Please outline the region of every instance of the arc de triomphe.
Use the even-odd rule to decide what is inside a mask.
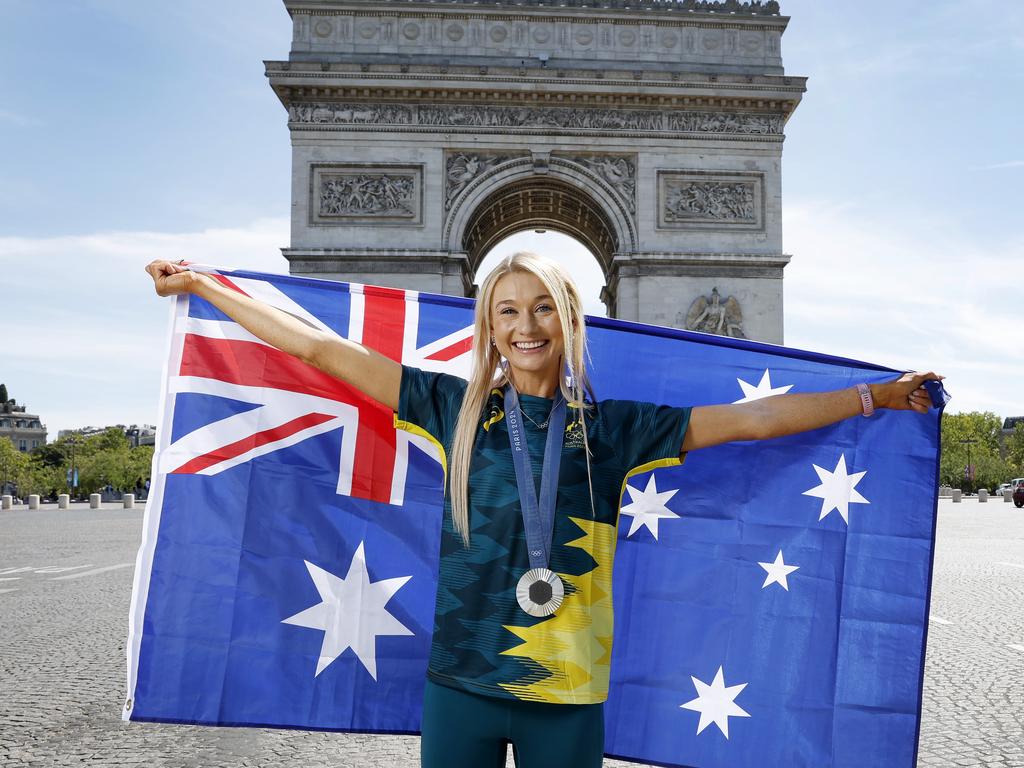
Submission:
[[[283,249],[292,273],[461,295],[472,294],[475,271],[490,248],[507,235],[524,230],[554,230],[574,236],[595,254],[607,281],[602,297],[613,317],[679,327],[703,314],[701,329],[711,330],[715,316],[742,317],[731,333],[765,341],[782,342],[782,275],[789,258],[782,253],[780,167],[784,125],[801,99],[806,79],[785,75],[779,46],[788,21],[775,2],[655,0],[283,0],[294,24],[289,60],[265,62],[268,79],[287,111],[293,151],[291,247]],[[702,313],[701,296],[713,309]]]

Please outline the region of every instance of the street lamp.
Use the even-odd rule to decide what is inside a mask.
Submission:
[[[970,438],[968,439],[960,439],[958,442],[967,446],[968,461],[965,471],[965,479],[969,480],[971,484],[971,490],[974,490],[974,485],[975,474],[971,459],[971,445],[977,443],[977,439]]]

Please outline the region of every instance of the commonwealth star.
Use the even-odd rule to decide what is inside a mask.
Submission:
[[[728,718],[732,716],[747,717],[751,716],[733,701],[748,684],[745,683],[727,687],[724,684],[723,668],[720,666],[711,684],[706,684],[691,675],[691,679],[697,691],[697,697],[679,707],[699,712],[700,718],[696,733],[700,734],[712,721],[728,740]]]
[[[351,648],[374,680],[376,680],[376,637],[381,636],[413,635],[411,631],[386,610],[386,605],[391,598],[412,576],[405,576],[370,582],[366,566],[364,546],[361,542],[354,555],[345,578],[341,578],[307,561],[306,567],[321,597],[321,602],[283,620],[282,623],[324,631],[320,655],[315,673],[315,678],[347,649]]]

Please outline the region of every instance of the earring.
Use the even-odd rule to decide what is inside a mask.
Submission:
[[[496,345],[495,337],[492,336],[490,340],[492,346]]]

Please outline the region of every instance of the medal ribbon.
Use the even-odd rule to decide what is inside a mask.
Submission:
[[[513,385],[509,384],[506,389],[504,399],[509,438],[516,475],[531,568],[548,568],[553,528],[558,479],[566,415],[566,402],[559,391],[550,413],[542,470],[540,497],[539,504],[532,474],[532,464],[527,445],[518,395]]]

